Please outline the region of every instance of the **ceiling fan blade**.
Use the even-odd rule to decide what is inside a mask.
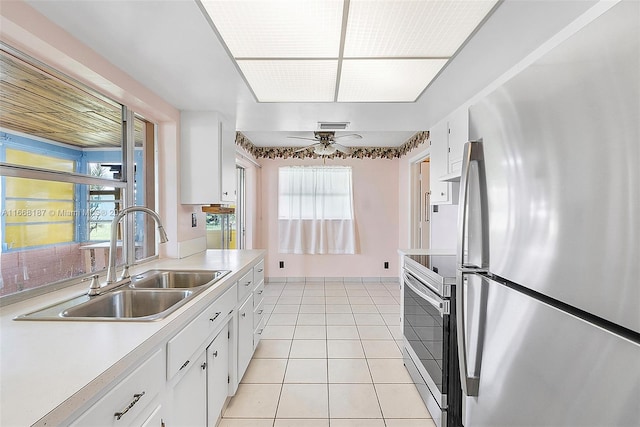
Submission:
[[[322,145],[321,143],[316,143],[318,144],[313,144],[299,149],[294,151],[294,153],[296,153],[308,150]]]
[[[317,141],[317,139],[315,138],[302,137],[292,136],[287,136],[287,138],[294,139],[300,139],[304,140]]]
[[[333,143],[332,145],[339,151],[343,153],[348,155],[352,154],[352,149],[348,147],[346,147],[342,145],[337,143]]]
[[[348,134],[346,135],[335,136],[333,139],[335,140],[340,139],[346,140],[361,139],[362,139],[362,136],[358,134]]]

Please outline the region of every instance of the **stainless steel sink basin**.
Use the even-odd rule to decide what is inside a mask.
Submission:
[[[154,320],[164,316],[166,311],[178,309],[194,292],[190,290],[140,290],[124,289],[114,291],[91,299],[86,302],[67,309],[60,313],[62,317],[73,318],[99,318],[145,320]]]
[[[137,289],[148,288],[160,289],[193,288],[212,284],[230,272],[227,270],[205,271],[182,271],[160,270],[151,270],[139,275],[134,276],[129,287]]]
[[[88,321],[150,321],[162,319],[186,303],[194,296],[208,288],[229,272],[229,270],[201,271],[151,270],[133,277],[131,283],[99,295],[90,297],[85,294],[14,318],[18,320],[65,320]]]

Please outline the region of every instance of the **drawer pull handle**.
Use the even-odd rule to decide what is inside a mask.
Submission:
[[[242,317],[246,317],[246,313],[242,313],[241,315]]]
[[[190,362],[190,360],[188,360],[178,369],[180,370],[184,369]]]
[[[129,405],[124,409],[120,412],[116,412],[114,415],[116,418],[116,420],[120,420],[140,399],[145,393],[144,390],[142,393],[138,393],[133,395],[133,399]]]
[[[262,268],[258,270],[259,273],[263,272],[263,269]]]
[[[257,292],[260,296],[263,292],[263,290],[261,290]]]
[[[210,318],[210,321],[214,321],[218,318],[221,313],[222,312],[216,312],[213,318]]]
[[[202,369],[205,370],[207,366],[206,362],[204,363],[202,363],[201,366]]]
[[[217,357],[218,356],[218,352],[216,351],[212,353],[213,357]]]
[[[243,286],[249,286],[251,283],[251,281],[249,281]]]
[[[258,332],[259,335],[261,335],[264,329],[260,329]]]
[[[259,310],[258,314],[261,315],[263,312],[263,310]]]

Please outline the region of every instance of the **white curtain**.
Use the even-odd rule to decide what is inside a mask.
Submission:
[[[353,211],[352,176],[350,167],[309,167],[279,167],[279,252],[299,254],[355,254],[355,227]]]

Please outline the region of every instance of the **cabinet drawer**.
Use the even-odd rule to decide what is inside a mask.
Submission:
[[[264,300],[261,300],[256,307],[255,307],[253,316],[254,324],[254,329],[257,328],[260,322],[263,318],[264,306]],[[258,295],[254,295],[254,306],[255,304],[255,299]]]
[[[264,281],[263,281],[255,288],[254,295],[254,307],[257,307],[262,301],[264,297]]]
[[[261,338],[264,328],[264,320],[262,317],[254,331],[253,345],[255,350]]]
[[[254,286],[253,270],[251,270],[240,278],[238,282],[238,287],[237,302],[241,302],[245,300],[246,296],[253,290]]]
[[[254,280],[256,284],[259,284],[264,281],[264,260],[262,260],[253,268],[254,274]]]
[[[77,419],[71,426],[128,426],[133,425],[134,421],[150,417],[157,406],[150,405],[161,391],[164,385],[164,352],[159,349],[143,363],[124,379],[118,383],[115,387]]]
[[[236,304],[236,290],[234,285],[220,296],[205,310],[167,343],[167,379],[171,379],[175,374],[190,363],[189,359],[215,330],[223,324],[224,320],[233,309]]]

